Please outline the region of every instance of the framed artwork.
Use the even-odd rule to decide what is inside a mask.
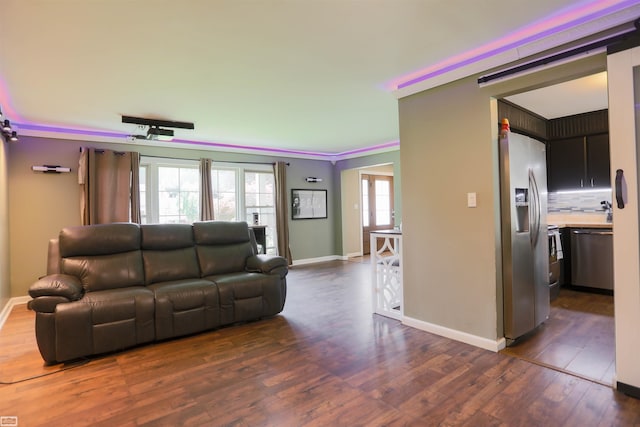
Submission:
[[[292,210],[292,219],[312,219],[327,218],[327,190],[294,189],[292,189],[291,192]]]

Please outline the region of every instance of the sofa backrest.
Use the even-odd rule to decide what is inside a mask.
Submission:
[[[200,277],[200,273],[193,235],[193,229],[191,224],[150,224],[140,226],[141,232],[141,244],[145,275],[145,284],[151,284],[162,281],[168,281]]]
[[[254,254],[247,223],[243,222],[219,221],[194,222],[193,228],[197,254],[202,277],[235,272],[240,272],[245,270],[247,258]]]
[[[58,240],[59,253],[61,258],[60,267],[60,273],[74,275],[80,279],[85,291],[93,291],[143,285],[144,281],[144,275],[140,244],[140,229],[137,224],[125,223],[114,223],[85,226],[67,227],[60,232]]]

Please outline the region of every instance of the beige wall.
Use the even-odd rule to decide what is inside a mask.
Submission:
[[[341,176],[342,200],[341,199],[342,209],[342,224],[343,256],[353,256],[361,253],[360,212],[360,198],[359,173],[357,169],[343,170]]]
[[[56,236],[62,227],[80,224],[79,199],[79,189],[77,177],[77,165],[80,144],[62,143],[49,139],[47,144],[37,138],[21,137],[19,143],[12,145],[10,151],[9,176],[10,180],[9,193],[10,205],[9,214],[11,225],[10,240],[12,297],[27,295],[28,286],[38,277],[46,274],[47,241]],[[44,164],[57,165],[72,168],[72,173],[50,174],[32,172],[31,166]]]
[[[423,92],[401,99],[399,103],[400,123],[402,178],[404,287],[405,315],[411,318],[489,339],[497,338],[496,273],[499,266],[495,251],[496,217],[498,213],[497,158],[489,97],[479,90],[475,79],[469,78],[446,86]],[[466,205],[468,192],[477,192],[477,207],[469,209]]]
[[[10,273],[9,240],[9,216],[8,211],[9,207],[8,198],[8,144],[3,142],[0,138],[0,313],[5,306],[11,296]]]

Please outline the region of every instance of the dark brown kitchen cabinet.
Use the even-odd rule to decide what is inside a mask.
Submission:
[[[564,139],[552,140],[547,143],[547,165],[548,191],[569,190],[592,188],[610,188],[610,163],[608,134],[598,134]]]
[[[611,187],[610,167],[609,138],[608,134],[587,136],[587,171],[588,185],[595,188],[607,188]]]

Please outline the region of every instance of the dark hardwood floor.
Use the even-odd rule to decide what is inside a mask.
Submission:
[[[0,416],[18,416],[19,426],[129,426],[152,425],[175,426],[456,426],[621,426],[640,425],[640,401],[616,392],[612,388],[500,353],[494,353],[407,327],[394,320],[371,314],[370,272],[368,262],[335,262],[295,267],[290,271],[288,297],[284,313],[273,318],[93,358],[77,365],[44,367],[35,347],[32,313],[23,306],[15,307],[0,334],[0,381],[11,382],[42,374],[50,375],[0,387]]]
[[[608,386],[612,385],[615,372],[615,332],[613,296],[591,293],[561,288],[558,298],[552,301],[549,319],[523,340],[504,350],[503,353],[508,354],[565,371]]]

